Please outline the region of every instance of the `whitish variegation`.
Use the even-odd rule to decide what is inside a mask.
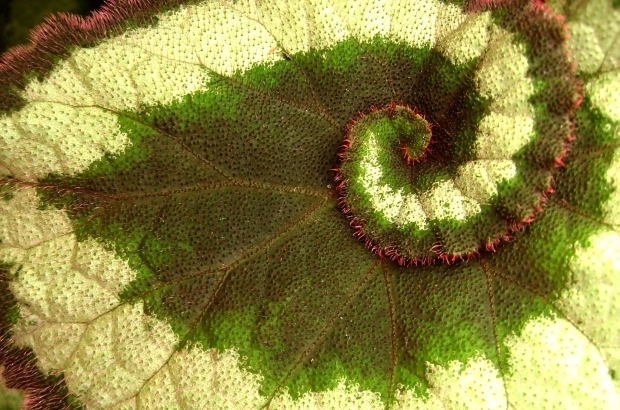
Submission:
[[[0,61],[0,330],[0,366],[8,387],[24,391],[27,408],[152,409],[564,409],[620,409],[620,296],[620,124],[620,10],[614,0],[556,1],[549,5],[525,1],[360,0],[147,2],[115,0],[89,18],[54,17],[34,31],[32,45],[7,51]]]

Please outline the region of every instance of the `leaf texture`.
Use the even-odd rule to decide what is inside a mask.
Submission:
[[[7,52],[1,61],[0,166],[2,185],[0,211],[2,321],[0,355],[8,386],[27,390],[26,405],[34,408],[152,409],[619,409],[620,325],[615,316],[620,306],[620,212],[618,141],[620,137],[620,10],[610,1],[504,2],[466,2],[377,0],[239,1],[173,3],[112,2],[88,20],[59,15],[34,31],[32,45]],[[346,219],[336,171],[342,166],[342,146],[353,118],[396,103],[415,108],[432,126],[431,150],[421,164],[408,165],[402,176],[428,230],[412,249],[421,254],[420,260],[391,258],[380,241],[409,245],[417,238],[405,229],[394,237],[370,231],[356,207]],[[370,198],[364,206],[376,214],[377,226],[390,223],[391,208],[405,219],[406,202],[386,177],[368,177],[383,159],[360,161],[360,189]]]

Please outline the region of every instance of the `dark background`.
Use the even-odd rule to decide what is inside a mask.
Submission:
[[[27,43],[30,30],[35,26],[42,22],[46,16],[54,13],[63,12],[78,14],[85,16],[89,14],[104,3],[104,0],[0,0],[0,53],[15,45]]]

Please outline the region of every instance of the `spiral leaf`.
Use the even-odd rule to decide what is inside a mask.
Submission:
[[[198,2],[114,0],[91,17],[55,16],[33,31],[31,45],[10,50],[0,61],[0,262],[0,363],[7,386],[25,391],[25,403],[32,408],[165,409],[619,409],[620,328],[614,316],[620,307],[620,159],[619,10],[612,1],[466,1],[415,0],[207,1]]]

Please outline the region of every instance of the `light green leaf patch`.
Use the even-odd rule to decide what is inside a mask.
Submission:
[[[70,388],[90,408],[192,408],[214,407],[228,409],[260,407],[266,400],[259,394],[260,376],[241,369],[238,354],[233,350],[203,349],[191,346],[177,350],[178,339],[166,322],[145,314],[140,303],[124,304],[114,295],[135,276],[126,263],[95,242],[77,242],[73,234],[65,232],[69,222],[62,211],[41,211],[36,209],[38,201],[32,190],[21,190],[10,203],[2,203],[3,226],[19,226],[26,235],[11,242],[3,235],[2,257],[22,266],[11,286],[20,304],[20,319],[14,330],[14,338],[19,345],[32,346],[44,371],[63,371]],[[615,344],[618,329],[613,317],[618,301],[611,290],[616,288],[620,270],[617,256],[620,239],[614,232],[594,237],[592,245],[577,253],[572,268],[579,276],[577,286],[568,291],[558,306],[593,339],[589,339],[569,321],[559,318],[533,319],[520,334],[509,336],[505,343],[509,351],[511,373],[502,375],[488,359],[478,355],[464,363],[453,361],[446,367],[430,363],[427,372],[430,388],[425,398],[420,398],[413,390],[403,389],[396,396],[395,409],[503,409],[507,400],[517,408],[562,409],[566,408],[611,409],[620,404],[601,353],[612,358],[615,349],[604,347]],[[320,392],[309,392],[294,401],[285,391],[272,399],[272,408],[317,409],[383,409],[383,403],[375,393],[362,390],[342,379],[335,388]],[[604,328],[592,323],[605,323]]]
[[[451,267],[436,265],[423,271],[404,270],[376,258],[352,239],[345,219],[335,211],[336,201],[322,178],[315,177],[317,188],[244,177],[243,171],[195,153],[202,136],[190,127],[203,118],[190,109],[194,103],[220,113],[214,82],[224,78],[235,82],[252,69],[265,73],[353,39],[364,53],[334,63],[344,74],[369,58],[365,48],[380,35],[416,47],[435,47],[454,63],[480,59],[480,68],[471,79],[483,96],[493,98],[492,115],[484,116],[478,129],[477,160],[466,163],[453,183],[438,187],[432,208],[456,218],[470,211],[453,199],[462,191],[482,202],[496,194],[496,183],[514,177],[512,156],[530,142],[534,126],[531,98],[534,87],[527,75],[527,58],[508,34],[496,28],[489,30],[492,14],[465,15],[459,7],[438,1],[311,1],[298,4],[282,1],[203,2],[162,13],[151,27],[133,29],[90,48],[76,49],[43,80],[32,79],[22,94],[27,103],[23,109],[0,116],[0,166],[9,195],[0,201],[0,260],[11,264],[10,287],[20,312],[10,338],[19,346],[33,348],[38,367],[46,374],[63,374],[69,390],[88,409],[210,408],[339,409],[619,409],[620,329],[614,316],[620,308],[620,242],[619,229],[620,160],[601,165],[608,185],[584,188],[585,192],[601,198],[602,217],[595,209],[577,210],[557,199],[539,228],[519,233],[504,248],[513,251],[486,255],[521,255],[514,268],[546,246],[563,252],[525,263],[532,269],[525,280],[512,272],[494,271],[501,263],[480,258]],[[208,201],[222,200],[228,211],[246,212],[246,202],[234,190],[268,192],[259,206],[274,208],[270,221],[282,221],[268,234],[259,229],[251,242],[244,228],[256,222],[248,212],[245,220],[219,220],[206,235],[196,226],[179,236],[173,227],[195,221],[174,221],[175,211],[191,204],[191,189],[170,194],[164,189],[143,192],[117,175],[158,165],[152,146],[177,146],[176,164],[195,177],[209,176],[188,187],[207,192]],[[610,27],[620,33],[619,12],[605,7],[610,17],[567,18],[573,39],[570,44],[584,80],[591,128],[608,121],[607,139],[619,121],[617,57],[601,31]],[[166,278],[168,263],[179,249],[204,264],[223,265],[196,277],[225,276],[234,269],[257,295],[258,302],[244,310],[224,304],[241,285],[219,298],[209,296],[201,314],[186,321],[160,313],[176,300],[161,298],[168,286],[178,285],[191,296],[192,282],[183,288],[185,277]],[[57,209],[44,204],[36,189],[54,189],[39,182],[52,174],[55,179],[95,176],[121,194],[105,196],[76,185],[61,193],[96,197],[104,205]],[[310,110],[322,127],[341,113],[317,108],[331,103],[316,97],[308,107],[280,97],[280,85],[292,80],[284,74],[266,85],[259,82],[235,84],[265,97],[264,109]],[[139,214],[157,195],[174,197],[139,229],[130,232],[131,220],[108,225],[110,235],[77,235],[78,229],[108,221],[105,207],[126,206]],[[254,344],[280,343],[301,327],[317,329],[316,337],[301,341],[285,375],[254,364],[265,358]],[[271,315],[259,325],[276,329],[271,340],[249,340],[245,347],[234,334],[261,315]],[[214,249],[234,236],[248,241],[211,260],[195,246],[196,236],[215,238],[206,245]],[[542,294],[526,285],[531,278],[549,279],[559,271],[571,279]],[[221,345],[191,331],[215,303],[221,303],[218,320],[204,326]],[[183,135],[193,135],[193,140],[180,142],[160,131],[157,121],[180,120]],[[323,258],[335,261],[328,273],[358,275],[336,283],[319,283]],[[161,251],[148,276],[142,273],[135,259],[144,249]],[[357,335],[373,326],[383,331],[379,352]],[[335,256],[298,245],[311,237],[318,249],[344,237]],[[283,283],[299,265],[316,267],[304,281]],[[545,310],[521,306],[510,312],[495,312],[514,300],[524,305],[525,293]],[[278,279],[252,288],[252,276],[265,270],[279,273]],[[448,301],[439,285],[451,275],[458,276],[457,290]],[[481,313],[471,324],[465,302],[475,300]],[[282,124],[257,119],[252,125],[259,131]],[[261,146],[238,160],[257,164]],[[396,294],[395,275],[412,287]],[[451,340],[454,351],[436,351],[427,341],[443,346]],[[375,357],[386,357],[384,374],[373,367]],[[225,126],[244,120],[245,112],[235,111]],[[280,322],[295,316],[299,310],[299,323],[286,328]],[[318,305],[339,292],[338,305]],[[93,211],[77,223],[71,212]],[[377,374],[386,375],[375,389],[368,387]],[[348,360],[371,367],[340,368]],[[420,301],[407,315],[401,313],[421,294]],[[537,236],[542,228],[554,229],[542,241]],[[445,317],[434,316],[435,305],[445,308]],[[567,215],[576,220],[575,226],[563,227]],[[155,182],[174,182],[175,175],[168,175]],[[229,149],[241,151],[233,135]],[[156,288],[139,288],[153,278]],[[503,51],[510,61],[503,63],[496,56]],[[282,319],[283,305],[294,313]],[[225,103],[242,107],[243,98]],[[290,153],[308,148],[291,144]],[[334,378],[311,380],[313,373]],[[162,305],[161,311],[152,312],[153,301]],[[222,279],[213,295],[229,283]],[[205,210],[197,200],[196,216]],[[536,270],[551,264],[550,273]],[[126,155],[128,163],[113,162]],[[133,247],[125,254],[117,248]],[[493,158],[494,165],[480,163]]]

